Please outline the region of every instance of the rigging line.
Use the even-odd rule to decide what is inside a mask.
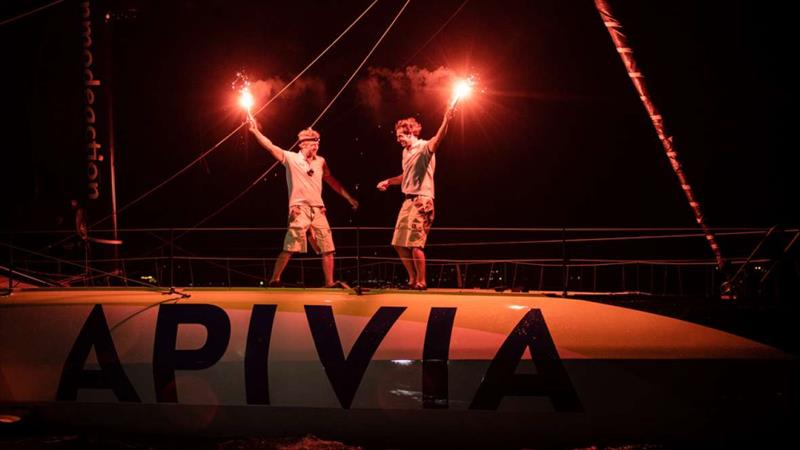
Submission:
[[[489,245],[507,245],[530,244],[569,243],[607,242],[612,241],[644,240],[661,239],[688,238],[704,237],[704,233],[693,233],[689,234],[655,235],[633,236],[624,236],[610,237],[588,238],[554,239],[534,240],[504,241],[485,241],[446,243],[436,243],[426,244],[430,247],[478,246]]]
[[[522,240],[506,241],[481,241],[459,242],[431,243],[426,244],[427,247],[468,247],[481,246],[504,245],[541,244],[583,243],[596,242],[638,240],[680,238],[703,237],[704,235],[700,233],[677,235],[632,236],[626,236],[606,238],[585,238],[563,239]],[[373,245],[363,245],[359,247],[363,249],[378,248],[386,248],[387,244],[375,244]],[[343,246],[337,246],[338,249],[351,249],[357,247],[354,245],[347,245]]]
[[[187,229],[178,235],[169,242],[163,244],[160,248],[173,243],[188,233],[215,217],[224,210],[247,193],[272,171],[280,162],[275,161],[270,167],[256,178],[242,191],[224,205],[209,215],[204,218],[194,226]],[[295,142],[290,149],[291,150],[296,144]]]
[[[32,281],[40,283],[49,287],[58,287],[57,283],[47,280],[37,278],[37,276],[49,276],[53,274],[27,269],[13,268],[0,265],[0,272],[7,272],[8,276],[12,281],[16,278],[18,278],[18,284],[27,281]]]
[[[593,258],[571,258],[569,263],[579,263],[602,262],[612,264],[626,264],[639,263],[644,264],[681,265],[714,264],[716,260],[686,259],[623,259]],[[429,262],[445,262],[450,261],[467,262],[473,264],[481,264],[491,262],[552,262],[559,266],[563,263],[563,258],[540,258],[464,259],[439,258],[437,259],[428,259]],[[210,261],[225,261],[248,262],[275,261],[278,257],[240,257],[218,256],[175,256],[170,259],[178,261],[203,261],[211,263]],[[128,258],[118,258],[90,259],[90,263],[154,261],[167,261],[171,257],[130,257]],[[761,263],[772,261],[768,258],[752,258],[748,261],[746,256],[730,258],[731,263],[740,264],[757,262]],[[394,261],[411,260],[411,258],[399,258],[395,256],[363,256],[359,258],[366,260],[385,261],[389,262]],[[34,274],[51,276],[60,274],[27,269],[16,269],[22,275]],[[318,256],[292,258],[292,261],[320,261]],[[337,260],[355,260],[357,256],[337,256]],[[233,272],[248,276],[254,279],[260,279],[260,277],[230,269]],[[27,260],[31,263],[39,264],[50,261],[45,259],[43,260]],[[78,263],[70,261],[74,266],[84,267]],[[223,268],[218,265],[216,267]]]
[[[462,3],[455,11],[440,27],[437,31],[433,33],[429,39],[410,57],[406,61],[401,67],[405,67],[439,34],[455,17],[463,8],[470,0],[464,0]]]
[[[331,101],[315,120],[310,127],[313,127],[324,115],[361,69],[377,48],[385,37],[393,27],[410,2],[410,0],[406,0],[406,1],[387,28],[370,50],[364,59],[340,89]]]
[[[318,123],[361,69],[374,52],[402,14],[410,2],[410,0],[406,0],[405,4],[403,5],[387,28],[379,38],[359,65],[323,110],[312,123],[309,127],[312,127]],[[248,192],[263,178],[267,176],[279,162],[275,161],[272,165],[241,192],[230,201],[199,222],[194,226],[180,234],[171,241],[173,242],[217,215]],[[298,144],[299,140],[296,140],[289,149],[290,151]]]
[[[39,7],[27,12],[8,19],[3,20],[0,24],[0,26],[4,26],[4,25],[8,24],[45,9],[63,2],[65,0],[57,0],[49,4]]]
[[[281,94],[314,64],[354,26],[377,2],[379,0],[374,0],[354,22],[346,29],[316,58],[283,88],[273,97],[273,99]],[[258,114],[270,104],[268,103],[259,108],[253,115],[254,116]],[[240,128],[246,123],[240,124]]]
[[[533,232],[631,232],[650,232],[663,231],[680,232],[685,231],[696,232],[698,228],[674,227],[648,228],[609,228],[537,227],[519,228],[497,227],[437,227],[436,231],[453,231],[464,232],[468,231]],[[713,227],[712,231],[726,236],[737,235],[762,234],[767,231],[768,227],[757,228],[733,227]],[[207,227],[191,229],[197,231],[209,232],[248,231],[285,231],[285,227]],[[117,229],[121,233],[178,231],[187,231],[187,227],[157,227],[155,228],[123,228]],[[75,235],[75,230],[24,230],[14,231],[14,235],[63,234]],[[362,231],[381,231],[394,230],[394,227],[382,227],[372,226],[358,227],[346,226],[344,227],[331,227],[332,230],[347,231],[354,231],[358,229]],[[780,230],[776,230],[775,233],[797,233],[800,228],[787,228]],[[94,232],[101,233],[114,231],[111,229],[95,229]],[[6,231],[0,231],[0,235],[10,233]]]
[[[124,276],[100,270],[95,268],[89,267],[50,255],[45,254],[32,250],[12,245],[8,243],[0,242],[0,245],[26,253],[28,253],[45,258],[49,260],[54,260],[61,263],[71,265],[103,275],[110,276],[125,281],[141,285],[155,291],[162,292],[163,288],[146,283],[135,279],[131,279]]]
[[[172,244],[182,237],[217,215],[240,198],[247,193],[254,187],[274,169],[279,162],[275,161],[267,170],[263,172],[256,178],[242,191],[224,205],[209,215],[204,218],[193,227],[183,228],[183,232],[179,234],[170,240],[163,239],[164,243],[154,248],[151,252],[155,252],[166,247],[167,246]],[[296,141],[290,148],[290,151],[297,143]]]
[[[695,264],[714,264],[714,260],[692,259],[640,259],[592,258],[573,258],[568,261],[574,263],[601,262],[619,264],[626,263],[690,265]],[[431,262],[456,261],[478,264],[489,262],[553,262],[559,265],[563,262],[563,258],[534,258],[470,259],[435,258],[427,260]],[[218,256],[175,256],[171,259],[178,261],[203,261],[208,262],[215,261],[257,262],[264,261],[275,261],[278,257],[240,257]],[[133,257],[129,258],[122,258],[90,259],[89,263],[117,262],[158,261],[167,261],[171,257]],[[399,258],[395,256],[361,256],[361,260],[390,261],[413,260],[410,258]],[[42,275],[59,275],[52,273],[39,271],[31,269],[24,269],[23,275],[30,273]],[[320,261],[318,256],[292,258],[292,261]],[[731,262],[738,264],[748,262],[747,257],[731,257]],[[769,262],[770,258],[751,258],[749,262]],[[356,256],[337,256],[337,260],[355,260]],[[41,264],[49,260],[29,260],[30,263]],[[260,277],[249,275],[245,272],[235,272],[243,275],[247,275],[256,280]],[[72,263],[82,268],[83,266],[77,263]],[[237,269],[230,269],[233,273]]]
[[[176,172],[161,183],[156,186],[122,207],[118,209],[117,214],[121,213],[173,180],[218,148],[226,141],[240,130],[247,122],[243,122],[222,139],[183,168]],[[352,27],[357,24],[369,10],[376,4],[378,0],[374,0],[338,37],[275,95],[265,104],[255,112],[254,116],[262,111],[276,99],[309,69],[339,41]],[[91,225],[90,229],[110,218],[111,214]]]
[[[781,261],[795,244],[800,236],[800,231],[794,235],[790,241],[784,248],[780,256],[776,258],[775,262],[772,265],[769,270],[766,271],[759,281],[760,283],[764,283],[764,282],[778,265],[781,264]]]
[[[740,266],[736,272],[727,282],[731,287],[737,282],[739,277],[750,261],[758,252],[767,239],[771,236],[778,226],[774,225],[769,229],[763,237],[758,243],[752,251],[745,262],[745,263]]]
[[[116,331],[120,327],[135,317],[153,308],[161,305],[167,303],[177,303],[180,298],[170,298],[150,304],[141,309],[137,311],[132,313],[115,324],[109,328],[109,332],[112,333]]]
[[[161,183],[120,208],[118,209],[117,214],[119,214],[140,201],[162,187],[193,166],[212,152],[228,139],[239,131],[247,122],[243,122],[221,140],[183,168],[169,177]],[[254,113],[255,116],[262,111],[284,92],[290,86],[311,67],[325,54],[376,4],[378,0],[374,0],[341,34],[299,73],[265,104]],[[42,250],[48,249],[57,246],[70,239],[71,235],[43,248]],[[107,220],[114,215],[110,214],[105,217],[92,224],[89,228],[93,228]],[[262,175],[266,177],[271,168]]]
[[[251,274],[227,267],[217,263],[213,262],[214,259],[231,261],[244,260],[246,259],[238,258],[225,257],[211,258],[198,256],[194,253],[189,251],[182,247],[174,244],[174,238],[171,242],[168,238],[162,237],[158,235],[153,235],[164,243],[153,251],[163,248],[168,245],[173,245],[174,248],[185,253],[190,256],[180,256],[150,257],[141,257],[144,259],[181,260],[179,259],[190,260],[205,260],[208,264],[220,269],[225,269],[233,273],[237,274],[257,280],[262,280],[262,277],[255,276]],[[253,258],[253,260],[262,260],[266,258]]]
[[[671,239],[684,238],[693,238],[704,237],[704,233],[699,232],[688,234],[651,235],[584,238],[573,238],[563,239],[559,238],[551,239],[529,240],[497,241],[480,241],[458,242],[430,243],[426,245],[429,247],[448,247],[506,245],[535,244],[585,243],[636,240]],[[763,234],[763,231],[754,231],[750,232],[740,232],[718,233],[717,236],[734,236],[756,234]],[[384,248],[388,246],[385,244],[374,244],[372,245],[362,245],[359,247],[363,249]],[[345,245],[336,247],[339,249],[351,249],[357,247],[354,245]],[[332,228],[333,231],[341,228]],[[486,231],[492,231],[492,229],[486,229]]]

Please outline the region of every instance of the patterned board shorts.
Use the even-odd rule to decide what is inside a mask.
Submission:
[[[394,232],[392,242],[392,246],[424,248],[434,217],[434,203],[432,198],[421,196],[406,198],[400,210]]]
[[[317,254],[323,254],[335,251],[331,230],[326,217],[326,209],[323,207],[314,207],[306,205],[293,205],[289,207],[288,229],[284,241],[284,250],[288,252],[307,252],[307,241],[310,240],[312,247]]]

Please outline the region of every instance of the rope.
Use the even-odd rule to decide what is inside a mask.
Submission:
[[[387,28],[372,47],[368,53],[335,95],[309,127],[312,128],[318,123],[361,69],[374,52],[402,14],[410,2],[410,0],[406,1]],[[179,239],[190,231],[214,217],[251,190],[258,182],[269,174],[277,165],[279,161],[275,161],[264,173],[261,174],[241,192],[223,206],[204,218],[193,227],[185,231],[173,239],[173,242]],[[289,149],[290,152],[299,142],[298,138]]]
[[[579,263],[585,265],[609,265],[632,264],[663,265],[715,265],[714,260],[670,259],[604,259],[570,258],[566,264]],[[429,258],[425,261],[429,263],[479,265],[484,264],[513,263],[531,265],[540,265],[546,263],[552,263],[560,267],[564,260],[560,258],[522,258],[500,259],[457,259],[443,258],[433,259]],[[172,256],[172,260],[193,261],[222,261],[251,262],[276,261],[277,257],[238,257],[216,256],[198,256]],[[122,258],[101,258],[88,260],[89,263],[132,262],[141,261],[165,261],[171,258],[166,256],[156,257]],[[742,256],[730,258],[731,262],[736,264],[763,263],[770,262],[770,258],[749,258]],[[361,256],[360,259],[378,261],[401,262],[404,258],[385,256]],[[299,256],[292,258],[292,261],[317,261],[322,258],[318,256]],[[59,275],[51,273],[29,269],[25,269],[26,272],[35,273],[42,275]],[[337,256],[336,260],[355,260],[359,258],[355,256]],[[53,258],[41,260],[28,260],[29,263],[41,263],[51,261]],[[80,263],[68,260],[61,260],[82,268],[84,267]],[[243,271],[238,273],[246,275]],[[21,269],[16,269],[21,273]]]
[[[215,217],[240,198],[250,191],[254,187],[264,178],[280,163],[276,160],[273,164],[257,177],[242,191],[224,205],[202,219],[194,226],[187,229],[173,239],[173,242],[179,239],[186,234],[195,229],[199,226]],[[295,143],[290,147],[289,151],[297,144]]]
[[[728,281],[729,285],[733,285],[737,282],[739,277],[743,272],[743,271],[757,253],[762,246],[766,241],[773,233],[777,229],[777,224],[769,229],[763,237],[752,251],[748,257],[745,263],[740,266],[735,274]]]
[[[428,244],[429,247],[467,247],[505,245],[559,244],[589,243],[598,242],[651,240],[660,239],[676,239],[704,237],[701,233],[655,235],[647,236],[625,236],[590,238],[549,239],[533,240],[460,242],[454,243],[436,243]],[[156,251],[169,245],[170,241],[154,233],[158,231],[164,232],[183,231],[172,242],[197,228],[158,228],[156,229],[123,229],[122,232],[151,232],[164,243],[152,251]],[[207,232],[254,231],[285,231],[285,227],[257,227],[243,228],[219,227],[198,230]],[[724,232],[718,232],[717,236],[734,236],[763,235],[765,229],[736,228],[719,228],[719,230],[735,230]],[[570,228],[571,232],[599,231],[637,230],[641,231],[654,230],[695,230],[684,228],[645,228],[641,229],[623,228]],[[509,228],[486,228],[444,227],[436,231],[503,231]],[[334,227],[333,230],[344,231],[366,230],[375,231],[388,231],[394,229],[390,227]],[[126,257],[124,261],[164,260],[169,258],[164,256]],[[513,228],[512,231],[536,231],[561,232],[563,228]],[[373,245],[361,245],[360,249],[379,249],[388,247],[382,243]],[[799,233],[799,229],[786,229],[784,230],[773,230],[773,233]],[[339,249],[352,249],[357,247],[351,245],[343,246],[339,245]],[[122,259],[93,260],[99,262],[122,261]],[[28,232],[31,234],[44,232]],[[242,197],[243,193],[235,198]],[[267,260],[262,257],[258,260]],[[485,260],[489,261],[501,261],[499,260]]]
[[[373,46],[357,68],[348,79],[331,101],[310,126],[313,127],[322,117],[332,105],[333,103],[349,84],[358,72],[364,65],[394,25],[410,2],[410,0],[407,0],[398,12],[388,27]]]
[[[199,162],[209,154],[221,146],[226,141],[240,130],[247,122],[243,122],[232,131],[186,166],[178,171],[156,186],[122,207],[118,209],[117,213],[119,214],[140,201],[165,185]],[[268,106],[284,92],[338,42],[353,26],[357,24],[366,13],[376,4],[378,0],[374,0],[341,34],[288,83],[275,95],[266,103],[259,108],[253,115],[257,115]],[[109,215],[91,225],[92,228],[113,216]]]
[[[57,0],[51,3],[37,8],[27,12],[2,21],[0,22],[0,26],[4,26],[4,25],[8,24],[45,9],[63,2],[65,0]]]
[[[690,234],[655,235],[647,236],[620,236],[616,237],[582,238],[555,239],[501,241],[479,241],[444,243],[429,243],[425,247],[461,247],[480,246],[503,245],[544,244],[579,243],[601,242],[637,240],[662,239],[691,238],[704,237],[705,235],[701,233],[694,233]],[[718,236],[737,236],[759,234],[763,234],[763,230],[753,231],[718,233]],[[374,245],[362,245],[358,247],[364,249],[383,248],[388,247],[384,244],[376,244]],[[351,249],[357,247],[353,245],[346,246],[337,246],[341,249]],[[552,231],[561,231],[560,230],[550,230]],[[493,229],[484,229],[488,231]],[[331,228],[335,230],[338,228]]]
[[[407,66],[434,38],[448,25],[470,0],[464,0],[461,4],[441,26],[431,36],[422,46],[420,46],[414,54],[406,60],[406,62],[399,67]]]
[[[585,228],[539,227],[518,227],[514,228],[502,227],[435,227],[435,231],[482,232],[489,231],[512,232],[556,232],[560,233],[563,231],[575,233],[590,232],[646,232],[669,231],[673,232],[690,231],[696,232],[697,228],[676,227],[644,228],[616,228],[612,227],[604,228],[589,227]],[[116,231],[123,233],[130,232],[168,232],[193,231],[206,232],[255,231],[285,231],[286,227],[208,227],[204,228],[194,227],[158,227],[154,228],[121,228]],[[770,228],[744,227],[717,227],[711,229],[720,235],[753,234],[765,233]],[[74,230],[20,230],[13,233],[17,235],[48,234],[74,234]],[[331,230],[344,231],[379,231],[394,230],[394,227],[332,227]],[[788,228],[774,232],[795,233],[800,232],[800,228]],[[96,229],[92,231],[100,233],[114,231],[111,229]]]
[[[571,243],[605,242],[616,241],[663,239],[688,238],[705,237],[704,233],[694,233],[690,234],[654,235],[650,236],[626,236],[612,237],[590,238],[553,239],[541,240],[502,241],[466,242],[456,243],[441,243],[427,244],[427,247],[475,246],[494,245],[544,244]],[[760,234],[761,230],[751,232],[721,233],[717,235],[741,235]]]
[[[55,261],[74,266],[97,273],[97,274],[109,276],[125,281],[141,285],[150,289],[160,291],[164,289],[156,286],[123,276],[93,268],[49,255],[23,248],[7,243],[0,243],[2,245],[11,249],[20,251],[42,257],[50,261]]]
[[[154,192],[170,182],[203,159],[240,130],[247,122],[243,122],[232,131],[186,166],[175,173],[159,184],[117,210],[118,215]],[[266,103],[259,108],[253,115],[257,115],[275,100],[324,55],[376,4],[378,0],[374,0],[344,31],[315,58],[300,72],[275,95]],[[93,228],[111,218],[114,214],[110,214],[105,217],[92,224],[89,228]],[[59,245],[72,237],[69,236],[45,247],[43,249],[51,248]],[[270,172],[272,166],[254,182],[253,185],[259,180]],[[235,197],[238,199],[242,195]],[[228,206],[227,204],[222,209]]]

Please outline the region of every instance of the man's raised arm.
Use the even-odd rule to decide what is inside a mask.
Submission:
[[[447,110],[446,110],[441,124],[435,136],[434,136],[429,140],[428,145],[429,148],[432,153],[435,153],[441,141],[446,134],[448,127],[450,121],[454,115],[456,103],[450,103]]]
[[[250,117],[248,120],[249,130],[256,138],[260,145],[264,148],[277,160],[282,163],[284,162],[284,150],[280,147],[274,144],[270,139],[263,135],[259,129],[258,125],[254,118]]]

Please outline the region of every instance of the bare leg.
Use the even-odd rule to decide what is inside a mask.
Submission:
[[[322,267],[324,275],[325,281],[325,286],[332,286],[334,283],[333,275],[334,273],[334,252],[328,252],[323,254],[322,255]]]
[[[424,252],[421,248],[416,247],[412,249],[413,259],[413,264],[415,268],[417,276],[416,279],[416,283],[427,287],[426,278],[426,258]]]
[[[417,273],[415,269],[414,263],[412,259],[412,252],[410,248],[398,246],[394,246],[403,264],[408,273],[409,285],[414,285],[417,281]]]
[[[282,251],[277,257],[270,282],[279,282],[283,271],[288,263],[292,256],[292,252]]]

